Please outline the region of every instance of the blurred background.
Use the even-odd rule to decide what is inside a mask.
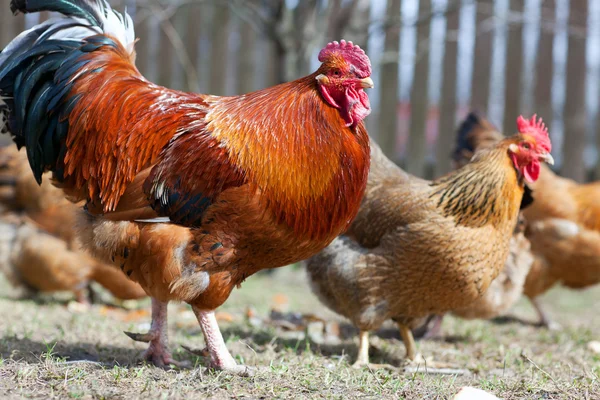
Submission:
[[[373,112],[366,120],[370,134],[381,144],[388,156],[412,173],[429,178],[450,171],[450,158],[456,125],[472,108],[480,111],[507,134],[515,132],[517,115],[537,113],[549,126],[554,145],[555,166],[562,174],[580,181],[600,178],[599,154],[600,128],[598,107],[600,70],[600,0],[161,0],[110,0],[111,5],[120,10],[126,7],[135,22],[138,67],[148,80],[177,89],[222,95],[230,95],[252,91],[309,74],[318,67],[317,52],[330,40],[349,39],[365,48],[372,61],[375,87],[369,91]],[[10,0],[0,0],[0,49],[22,30],[50,17],[48,13],[13,17],[9,10]]]

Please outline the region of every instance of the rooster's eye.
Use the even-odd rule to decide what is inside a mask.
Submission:
[[[531,147],[529,143],[523,143],[522,147],[527,150],[531,149]]]
[[[340,74],[341,74],[339,70],[334,70],[333,73],[335,76],[340,76]]]

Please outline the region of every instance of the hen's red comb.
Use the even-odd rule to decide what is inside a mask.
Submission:
[[[548,130],[541,118],[537,119],[537,115],[534,114],[529,120],[525,119],[522,115],[517,118],[517,125],[519,133],[526,133],[534,137],[538,145],[547,152],[550,153],[551,151],[551,142],[549,137]]]
[[[321,50],[318,57],[319,61],[324,62],[329,59],[332,55],[336,54],[341,56],[348,62],[361,72],[362,77],[366,77],[371,75],[371,65],[370,60],[364,51],[357,45],[355,45],[350,41],[341,40],[340,42],[335,41],[328,43],[326,47]]]

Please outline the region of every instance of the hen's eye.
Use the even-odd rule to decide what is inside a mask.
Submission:
[[[340,74],[341,74],[339,70],[334,70],[333,73],[335,76],[340,76]]]
[[[522,147],[527,150],[531,149],[531,145],[528,143],[523,143]]]

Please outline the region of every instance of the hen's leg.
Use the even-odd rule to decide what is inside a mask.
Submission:
[[[417,328],[412,329],[413,338],[418,339],[431,339],[436,338],[441,336],[441,328],[443,317],[443,315],[432,315],[427,318],[426,322]]]
[[[357,359],[352,367],[356,368],[360,368],[369,364],[369,332],[361,330],[359,334],[359,343]]]
[[[529,298],[536,311],[539,317],[539,325],[546,327],[551,330],[558,330],[562,329],[561,325],[551,319],[546,311],[545,311],[537,298]]]
[[[444,316],[442,315],[435,315],[433,318],[433,322],[431,326],[428,330],[424,335],[423,338],[426,339],[430,339],[437,338],[442,336],[442,324]]]
[[[420,365],[424,365],[425,368],[432,372],[435,370],[439,373],[448,373],[452,374],[456,372],[456,370],[447,368],[453,368],[453,366],[449,364],[441,362],[437,362],[430,359],[425,359],[421,354],[416,351],[416,346],[411,329],[405,325],[398,323],[401,336],[406,348],[406,357],[410,362],[412,364],[416,364],[417,371],[421,368]]]
[[[364,330],[360,330],[359,337],[359,345],[357,359],[352,366],[354,368],[361,368],[366,366],[370,369],[386,369],[394,371],[398,369],[392,365],[388,364],[374,364],[369,362],[369,349],[370,345],[369,338],[369,331]]]
[[[149,361],[161,368],[171,364],[181,367],[188,364],[178,362],[173,359],[168,347],[168,336],[167,327],[168,323],[167,310],[168,302],[162,302],[152,298],[152,318],[151,327],[148,332],[143,334],[127,332],[124,333],[134,340],[149,343],[149,347],[143,354],[144,359]]]
[[[401,324],[397,324],[404,344],[406,349],[406,356],[409,360],[413,361],[417,358],[416,346],[412,332],[408,326]]]
[[[248,376],[253,372],[249,367],[242,365],[238,365],[229,352],[226,346],[217,322],[214,311],[204,311],[192,306],[193,311],[197,318],[202,330],[210,357],[210,367],[215,369],[224,371],[243,376]]]

